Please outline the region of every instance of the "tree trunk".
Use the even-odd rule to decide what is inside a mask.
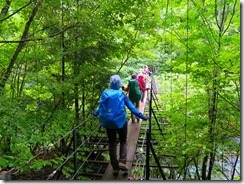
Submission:
[[[80,117],[79,99],[79,84],[77,81],[74,85],[75,102],[75,123],[78,124]],[[80,71],[79,73],[80,64],[78,58],[78,51],[75,51],[74,56],[74,76],[76,79],[78,75],[79,76]],[[75,36],[75,45],[76,49],[78,45],[78,38],[79,37]],[[74,1],[76,2],[77,10],[79,10],[79,2],[78,0]],[[76,35],[78,34],[76,30],[74,34]]]
[[[194,158],[194,163],[196,170],[197,179],[200,180],[201,178],[199,173],[198,166],[199,165],[198,162],[198,157]]]
[[[75,102],[75,122],[78,122],[80,117],[79,112],[80,108],[79,110],[79,85],[77,81],[74,85]],[[79,64],[77,58],[78,58],[78,54],[76,50],[74,57],[74,77],[77,77],[79,74]],[[78,38],[76,36],[75,40],[75,44],[76,46],[78,42]]]
[[[62,41],[61,46],[62,50],[61,67],[61,79],[64,84],[66,72],[65,71],[65,58],[64,54],[66,49],[65,48],[65,37],[64,32],[62,32],[61,37],[61,43]],[[60,143],[61,147],[61,150],[65,152],[66,148],[66,141],[65,139],[61,139]],[[62,91],[62,95],[61,106],[63,109],[66,107],[65,100],[65,95],[64,91]],[[63,6],[64,8],[63,2],[62,0],[62,16],[61,14],[62,27],[64,27],[64,13]]]
[[[31,15],[25,26],[24,32],[23,33],[21,37],[21,42],[19,42],[19,43],[15,51],[15,52],[12,57],[9,65],[6,71],[1,78],[0,85],[0,91],[2,91],[5,87],[7,80],[8,80],[19,54],[23,48],[25,44],[24,40],[25,40],[28,35],[29,30],[32,22],[33,22],[35,16],[41,3],[37,3],[34,7],[32,11]]]
[[[202,180],[207,180],[207,167],[208,155],[207,153],[203,159],[202,166]]]
[[[233,170],[231,178],[231,180],[234,180],[235,173],[238,160],[239,160],[239,149],[236,156],[235,164],[234,162]]]
[[[85,118],[85,83],[83,78],[82,83],[82,117],[84,121]]]

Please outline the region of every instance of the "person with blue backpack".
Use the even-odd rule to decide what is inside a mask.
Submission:
[[[114,75],[110,77],[110,89],[105,89],[102,93],[101,98],[100,96],[99,106],[93,113],[94,116],[98,117],[100,123],[106,130],[108,138],[109,144],[109,150],[110,162],[112,166],[114,176],[118,176],[119,170],[125,171],[129,171],[126,164],[127,158],[127,124],[126,111],[125,106],[137,117],[144,120],[148,120],[149,118],[148,116],[144,116],[132,103],[122,90],[119,89],[122,87],[122,82],[119,75]],[[117,158],[117,146],[116,137],[117,133],[119,136],[120,148],[119,157],[119,161]]]

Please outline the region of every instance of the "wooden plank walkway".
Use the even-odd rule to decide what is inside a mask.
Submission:
[[[132,167],[134,156],[136,151],[137,143],[139,137],[141,126],[142,121],[140,118],[140,121],[135,123],[131,123],[131,118],[128,124],[127,143],[127,164],[128,170],[129,168],[128,174],[123,174],[126,172],[120,171],[118,176],[114,176],[113,174],[113,170],[111,164],[109,164],[102,178],[102,180],[124,180],[128,180],[128,176],[130,176],[130,172]],[[143,104],[141,101],[140,108],[140,112],[144,112],[145,104],[146,103],[147,91],[144,96]],[[119,143],[117,146],[117,155],[119,155]],[[129,111],[128,113],[130,113]]]

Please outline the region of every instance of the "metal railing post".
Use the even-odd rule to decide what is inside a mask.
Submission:
[[[73,143],[74,151],[75,151],[74,156],[74,175],[75,173],[76,175],[77,169],[77,159],[76,152],[77,146],[76,142],[77,144],[76,135],[76,128],[74,128],[73,133],[73,141],[74,139]],[[75,180],[77,180],[77,176],[75,175],[74,179]]]
[[[146,135],[146,180],[149,180],[150,172],[150,160],[149,162],[150,158],[150,145],[149,140],[150,142],[149,136],[150,132],[149,134],[149,130],[147,130]]]

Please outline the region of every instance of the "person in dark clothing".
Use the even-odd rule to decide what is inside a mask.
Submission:
[[[136,74],[132,74],[131,78],[128,83],[128,85],[125,89],[124,87],[122,88],[124,91],[128,91],[128,94],[129,98],[135,107],[139,110],[140,101],[141,97],[141,91],[138,83],[137,76]],[[132,112],[131,114],[131,119],[132,123],[135,123],[135,119],[136,119],[134,114]]]
[[[109,150],[110,162],[112,166],[114,176],[118,176],[119,170],[128,171],[126,163],[127,155],[127,126],[126,111],[125,106],[134,114],[138,117],[144,120],[148,120],[149,118],[148,116],[144,116],[141,112],[139,112],[122,90],[118,90],[123,86],[119,75],[113,75],[110,79],[110,89],[103,90],[100,100],[99,106],[93,113],[93,115],[98,117],[101,125],[106,128],[106,132],[108,137],[109,143]],[[119,155],[119,159],[117,159],[117,146],[116,137],[117,133],[119,136],[120,148]],[[113,105],[113,107],[107,108],[108,104]],[[108,97],[111,96],[111,98]]]

